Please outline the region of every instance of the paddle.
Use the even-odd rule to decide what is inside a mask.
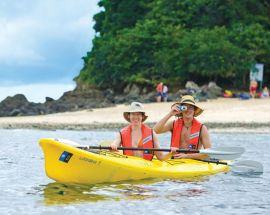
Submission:
[[[232,170],[234,173],[241,174],[247,174],[245,173],[252,174],[262,174],[263,172],[263,165],[260,163],[256,161],[248,160],[244,160],[246,161],[241,161],[233,163],[229,166],[233,167]]]
[[[197,150],[192,150],[181,149],[177,150],[177,152],[182,153],[187,153],[185,152],[192,153],[197,153],[206,154],[211,158],[219,159],[224,160],[233,160],[239,157],[244,153],[245,149],[242,147],[215,147],[217,148],[212,148]],[[68,139],[57,138],[56,140],[78,148],[87,150],[88,149],[100,149],[98,150],[105,149],[110,150],[111,148],[110,146],[83,146],[73,141],[67,140]],[[170,149],[156,148],[144,148],[124,147],[119,147],[116,149],[121,150],[129,150],[150,151],[161,151],[168,152],[172,151]],[[106,145],[110,143],[110,141],[106,141]],[[105,145],[105,142],[103,142],[102,145],[104,144]]]
[[[246,150],[242,147],[219,147],[215,148],[211,148],[198,150],[192,150],[180,149],[176,151],[179,153],[197,153],[206,154],[211,158],[226,160],[233,160],[241,156],[241,154]],[[144,148],[124,147],[119,147],[116,149],[121,150],[125,150],[144,151],[161,151],[168,152],[172,151],[170,149],[156,148]],[[98,150],[105,149],[109,150],[112,148],[108,146],[82,146],[77,148],[86,149],[100,149]]]
[[[195,159],[204,162],[210,163],[214,163],[223,165],[227,165],[231,167],[231,171],[234,173],[239,174],[256,174],[258,175],[263,173],[263,166],[260,162],[249,160],[240,161],[232,163],[231,164],[227,162],[223,162],[218,160],[205,160]]]

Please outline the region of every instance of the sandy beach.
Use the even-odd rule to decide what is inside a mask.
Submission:
[[[257,132],[270,133],[270,99],[260,99],[240,100],[236,98],[226,99],[228,98],[221,98],[214,100],[210,100],[206,102],[200,102],[198,103],[205,111],[197,118],[208,127],[212,132],[216,131],[239,132]],[[5,117],[0,117],[0,128],[11,129],[17,128],[56,129],[75,129],[79,130],[94,129],[118,129],[126,124],[122,114],[126,110],[128,106],[123,104],[113,107],[79,111],[37,116]],[[167,103],[154,103],[144,104],[148,118],[146,122],[151,126],[163,117],[169,110],[172,104],[172,101]]]

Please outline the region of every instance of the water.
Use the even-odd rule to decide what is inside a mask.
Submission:
[[[222,173],[193,182],[186,182],[173,180],[157,181],[142,181],[130,183],[107,184],[90,186],[58,184],[45,176],[43,155],[37,141],[43,137],[59,137],[73,140],[85,145],[95,145],[105,140],[113,139],[116,131],[64,131],[60,130],[54,131],[32,130],[0,130],[0,214],[7,214],[87,214],[142,214],[219,214],[269,214],[270,210],[270,173],[269,169],[270,161],[269,155],[270,145],[270,134],[249,134],[211,133],[211,139],[215,146],[245,146],[246,151],[239,160],[255,160],[261,162],[264,167],[264,174],[259,176],[241,176],[231,173]],[[160,140],[164,143],[169,142],[169,135],[161,135]]]

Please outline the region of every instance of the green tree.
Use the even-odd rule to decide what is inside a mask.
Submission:
[[[96,35],[93,41],[93,47],[84,58],[84,66],[76,80],[79,84],[86,84],[101,88],[112,88],[120,92],[128,84],[150,85],[162,80],[168,82],[172,85],[182,85],[188,80],[193,80],[199,83],[215,80],[221,85],[229,80],[235,86],[246,86],[249,73],[250,66],[256,62],[265,63],[265,77],[270,76],[270,18],[269,14],[270,8],[269,2],[265,0],[157,0],[100,0],[99,5],[103,10],[94,16]]]

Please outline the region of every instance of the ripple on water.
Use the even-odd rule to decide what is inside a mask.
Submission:
[[[92,186],[76,185],[68,185],[54,182],[47,178],[44,169],[44,161],[42,152],[38,144],[39,137],[59,137],[76,141],[85,145],[97,144],[105,140],[109,140],[115,138],[115,131],[63,131],[59,130],[53,131],[29,130],[0,130],[1,141],[0,148],[0,210],[10,214],[56,214],[60,213],[75,214],[87,213],[92,214],[123,214],[127,213],[132,214],[177,214],[243,214],[267,214],[270,210],[270,181],[270,158],[267,153],[270,148],[270,134],[241,134],[219,133],[211,134],[211,139],[215,146],[243,146],[247,150],[239,160],[256,160],[262,163],[264,167],[264,174],[255,176],[234,174],[230,172],[218,174],[195,181],[188,181],[168,180],[160,181],[156,180],[96,185]],[[160,137],[161,144],[166,147],[165,143],[169,143],[169,135]]]

